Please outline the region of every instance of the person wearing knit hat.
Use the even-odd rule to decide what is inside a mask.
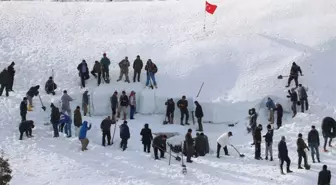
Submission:
[[[127,121],[124,121],[122,125],[120,127],[120,139],[121,137],[120,148],[124,151],[125,151],[127,147],[127,142],[130,137],[130,133],[129,128],[127,124]]]
[[[50,94],[55,95],[55,90],[57,87],[58,86],[54,83],[53,78],[54,77],[49,77],[49,78],[46,83],[45,86],[45,92],[46,90],[47,94]]]
[[[116,119],[115,115],[116,116],[118,105],[118,93],[116,90],[110,98],[111,107],[112,113],[112,119],[114,120]]]
[[[125,91],[122,91],[122,94],[119,99],[119,104],[118,113],[117,117],[120,118],[121,114],[123,116],[123,120],[126,120],[127,116],[129,103],[129,99],[128,96],[127,96]]]
[[[187,160],[185,160],[189,163],[190,163],[194,162],[191,160],[192,155],[193,157],[194,151],[194,140],[192,136],[192,129],[188,129],[188,131],[186,135],[185,136],[186,147],[187,155]]]
[[[24,96],[23,100],[20,105],[20,110],[21,122],[26,121],[27,109],[27,98],[25,97]]]
[[[300,132],[298,135],[297,144],[298,160],[298,169],[304,169],[301,167],[302,157],[304,160],[304,167],[308,170],[310,169],[310,165],[308,165],[306,151],[304,150],[309,150],[308,146],[306,144],[302,138],[302,134]]]
[[[134,62],[133,63],[133,68],[134,70],[133,81],[135,84],[136,80],[139,82],[140,82],[141,71],[143,67],[143,61],[141,60],[139,55],[138,54]]]
[[[33,98],[34,96],[38,96],[39,95],[39,91],[38,91],[40,86],[38,85],[36,86],[31,87],[27,93],[26,94],[28,101],[28,111],[32,111],[33,105]]]

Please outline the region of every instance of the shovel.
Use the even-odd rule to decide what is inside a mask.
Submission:
[[[231,146],[233,149],[234,147],[234,150],[238,153],[240,157],[245,157],[245,155],[240,153],[232,144]]]
[[[174,157],[176,161],[181,161],[181,157],[177,156],[175,156],[171,154],[165,150],[164,150],[161,148],[154,145],[154,146],[168,154],[172,157]]]
[[[285,75],[286,76],[280,75],[276,78],[281,79],[283,79],[285,77],[290,77]]]
[[[41,103],[42,107],[41,108],[45,111],[46,111],[46,107],[44,106],[40,96],[39,94],[39,99]]]

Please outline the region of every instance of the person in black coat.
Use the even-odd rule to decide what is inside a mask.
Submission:
[[[261,144],[262,138],[261,136],[262,126],[260,123],[255,130],[255,159],[258,160],[262,160],[261,155]]]
[[[300,66],[299,66],[294,62],[293,61],[292,66],[290,72],[289,78],[288,79],[288,83],[286,87],[289,87],[292,80],[294,80],[296,87],[298,87],[298,80],[299,72],[301,76],[303,76],[302,73]]]
[[[111,108],[112,112],[112,116],[114,120],[116,119],[115,114],[116,116],[118,105],[118,93],[116,90],[114,93],[110,98]]]
[[[36,86],[31,87],[27,93],[26,93],[29,105],[29,107],[33,107],[33,103],[32,101],[34,96],[38,96],[39,95],[39,91],[38,91],[40,86],[38,85]]]
[[[266,134],[267,135],[262,136],[265,138],[265,145],[266,143],[265,152],[265,159],[268,160],[268,152],[270,155],[270,161],[273,161],[273,153],[272,149],[273,137],[273,132],[272,125],[270,124],[268,125],[267,126],[267,130],[268,130]]]
[[[165,103],[166,107],[167,105],[166,110],[166,117],[168,118],[168,122],[171,124],[173,124],[174,116],[175,107],[175,103],[172,98],[170,99],[168,99]]]
[[[153,144],[152,144],[154,152],[155,160],[159,160],[158,153],[159,150],[160,152],[160,158],[164,158],[164,154],[166,149],[166,142],[167,136],[165,135],[160,135],[156,136],[153,140]]]
[[[52,102],[50,106],[51,108],[51,117],[50,122],[52,123],[54,132],[54,137],[59,137],[59,132],[58,127],[60,120],[60,113],[58,108],[57,108]]]
[[[318,183],[316,184],[321,185],[331,185],[331,174],[330,170],[327,170],[327,165],[323,165],[323,167],[322,171],[319,172],[318,179]]]
[[[127,147],[127,142],[130,137],[130,133],[129,128],[127,124],[127,121],[124,121],[122,125],[120,127],[120,137],[121,139],[120,148],[122,148],[124,152],[125,151]]]
[[[205,156],[207,152],[207,145],[208,145],[206,136],[202,133],[198,135],[197,136],[195,139],[195,151],[198,157],[199,156]]]
[[[144,147],[144,152],[150,153],[150,148],[151,142],[153,139],[152,133],[150,127],[149,129],[149,125],[147,123],[143,126],[145,127],[141,130],[140,134],[142,137],[142,139],[141,140]]]
[[[255,108],[250,108],[248,112],[250,120],[249,118],[249,127],[247,129],[248,133],[252,132],[251,133],[253,138],[253,142],[252,145],[256,144],[255,143],[255,132],[257,125],[258,114],[256,112]]]
[[[22,140],[23,134],[26,133],[26,135],[28,138],[33,137],[32,134],[32,128],[34,128],[34,121],[30,120],[25,121],[21,122],[21,124],[19,126],[20,136],[19,140]]]
[[[85,60],[83,60],[82,63],[79,64],[77,68],[78,72],[79,70],[79,75],[81,79],[81,85],[83,89],[85,86],[85,80],[89,79],[89,72],[87,64]]]
[[[100,126],[102,133],[102,146],[105,146],[106,141],[106,137],[107,137],[108,145],[111,145],[111,126],[112,124],[116,124],[116,123],[113,119],[112,121],[110,116],[109,116],[103,120]]]
[[[45,90],[47,94],[50,94],[55,95],[55,90],[57,87],[57,86],[54,82],[52,77],[49,77],[49,78],[46,83],[45,86]]]
[[[314,163],[315,163],[315,159],[314,156],[316,152],[317,161],[320,162],[319,149],[320,144],[319,135],[318,131],[316,130],[314,125],[313,125],[311,130],[308,134],[308,145],[310,148],[312,158],[313,162]]]
[[[134,84],[136,82],[136,78],[137,76],[137,81],[140,82],[140,79],[141,71],[143,67],[143,61],[141,60],[139,55],[137,55],[137,57],[133,64],[134,73],[133,80]]]
[[[27,99],[28,98],[24,97],[22,102],[20,104],[20,110],[21,122],[26,121],[27,109]]]
[[[282,105],[278,103],[276,103],[276,106],[275,111],[277,111],[277,119],[276,123],[277,125],[277,129],[279,129],[282,125],[283,111]]]
[[[293,87],[290,92],[290,90],[288,90],[289,95],[287,95],[288,99],[289,97],[290,99],[292,103],[292,104],[291,108],[293,112],[293,116],[291,117],[295,117],[297,113],[297,107],[298,97],[297,93]]]
[[[182,100],[181,98],[177,103],[177,107],[180,109],[181,113],[181,125],[185,125],[183,123],[184,116],[186,117],[185,124],[188,125],[190,124],[188,122],[189,118],[188,103],[187,99],[186,101],[186,96],[182,96]]]
[[[287,173],[292,173],[292,171],[290,169],[290,165],[291,161],[289,157],[288,156],[288,148],[287,150],[286,140],[285,136],[282,136],[281,140],[278,145],[278,157],[280,161],[280,164],[281,174],[284,174],[283,168],[283,164],[285,160],[287,164]]]
[[[15,64],[13,61],[8,67],[7,69],[9,74],[9,83],[8,87],[9,91],[13,91],[13,87],[15,72],[14,66]]]
[[[188,129],[188,131],[186,135],[185,136],[186,149],[187,153],[187,158],[186,162],[190,163],[194,162],[191,159],[192,155],[193,157],[194,151],[194,139],[192,137],[192,129]]]
[[[7,98],[9,95],[9,88],[10,80],[9,73],[7,69],[4,69],[0,74],[0,83],[1,87],[0,88],[0,95],[1,97],[4,89],[5,89]]]
[[[307,156],[305,150],[306,149],[310,150],[309,149],[308,147],[302,138],[302,134],[300,132],[298,135],[297,144],[298,160],[298,169],[304,169],[301,167],[302,157],[304,160],[304,165],[306,169],[309,169],[310,167],[308,164]]]
[[[195,131],[199,131],[202,132],[203,130],[202,121],[203,115],[204,117],[203,111],[201,106],[198,102],[198,101],[193,102],[195,103],[196,107],[195,112],[195,116],[197,119],[198,124],[199,128],[198,130]]]

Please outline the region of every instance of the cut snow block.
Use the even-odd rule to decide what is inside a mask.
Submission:
[[[139,103],[137,107],[138,107],[137,113],[138,112],[142,114],[151,114],[155,113],[156,106],[155,101],[155,91],[151,90],[144,89],[141,93],[138,94],[137,98]]]

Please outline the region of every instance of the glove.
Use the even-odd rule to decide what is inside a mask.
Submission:
[[[289,95],[287,95],[287,98],[291,98],[291,96]]]
[[[288,92],[289,93],[291,93],[289,89]]]

